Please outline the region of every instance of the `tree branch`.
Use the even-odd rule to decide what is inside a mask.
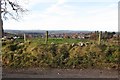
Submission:
[[[9,0],[2,0],[2,4],[0,5],[2,5],[1,10],[2,15],[3,13],[3,18],[5,19],[9,19],[7,18],[7,14],[12,17],[12,18],[16,20],[20,18],[20,16],[19,15],[26,12],[27,11],[29,10],[24,9],[17,3],[13,2]],[[8,11],[9,6],[13,9],[10,11]],[[15,11],[15,13],[10,12],[12,11]]]

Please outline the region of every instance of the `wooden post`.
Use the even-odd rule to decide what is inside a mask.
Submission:
[[[99,32],[98,44],[100,45],[101,43],[101,39],[102,31]]]
[[[24,32],[24,42],[26,42],[26,34]]]
[[[46,33],[45,37],[46,35],[45,40],[45,44],[49,43],[48,42],[48,31],[46,31]]]

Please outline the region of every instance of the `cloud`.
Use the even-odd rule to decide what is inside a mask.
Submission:
[[[53,14],[51,13],[55,14],[59,14],[63,15],[67,13],[67,11],[66,11],[60,6],[64,5],[65,1],[66,0],[59,0],[55,3],[57,4],[54,4],[50,7],[45,10],[44,14]]]
[[[67,0],[65,1],[72,2],[119,2],[119,0]]]
[[[18,22],[11,20],[13,21],[7,21],[6,20],[4,29],[29,29],[33,30],[33,29],[50,30],[84,30],[100,30],[117,31],[117,24],[118,24],[117,20],[118,15],[117,14],[117,8],[116,4],[110,3],[110,5],[105,5],[105,7],[100,7],[94,6],[94,8],[90,6],[89,5],[84,7],[79,5],[74,4],[74,3],[69,4],[68,5],[67,0],[54,0],[54,5],[53,3],[50,7],[46,8],[42,7],[45,9],[41,12],[39,10],[35,10],[31,11],[31,13],[25,16],[24,15],[23,21]],[[34,0],[36,2],[30,1],[34,2],[30,4],[33,5],[34,5],[38,3],[44,3],[41,1],[45,1],[44,2],[45,5],[47,2],[47,0]],[[70,5],[73,4],[77,6]]]
[[[63,4],[67,1],[65,0],[58,0],[58,4],[57,2],[58,6],[59,4]]]

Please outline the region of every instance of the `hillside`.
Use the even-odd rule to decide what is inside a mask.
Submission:
[[[120,48],[119,45],[112,43],[111,43],[104,41],[104,44],[103,41],[100,45],[96,43],[98,42],[92,41],[75,41],[75,39],[71,42],[72,41],[68,39],[67,38],[65,42],[64,38],[62,41],[60,40],[54,39],[51,41],[47,44],[44,43],[44,39],[37,39],[38,38],[34,39],[28,40],[25,42],[22,41],[24,40],[7,40],[2,42],[2,55],[3,67],[6,68],[16,68],[35,67],[41,67],[60,68],[98,68],[112,68],[116,69],[118,68],[118,64]],[[82,44],[83,42],[84,44],[84,45]]]

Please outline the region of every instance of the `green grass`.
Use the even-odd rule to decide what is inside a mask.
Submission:
[[[70,39],[56,38],[49,38],[48,40],[48,44],[51,44],[52,42],[56,44],[60,44],[67,43],[69,44],[83,42],[87,42],[89,40],[81,39]],[[31,39],[31,41],[36,43],[37,44],[45,44],[45,39],[43,38],[34,38],[36,39]]]

